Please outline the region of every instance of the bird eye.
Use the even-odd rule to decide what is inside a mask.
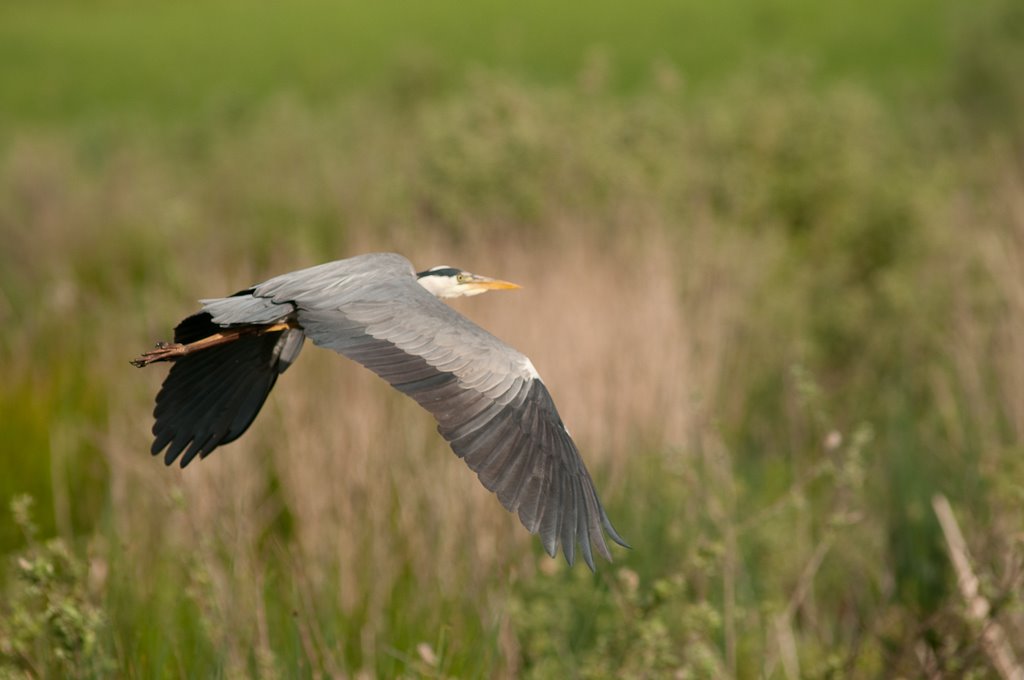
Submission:
[[[459,273],[456,278],[458,283],[465,283],[469,281],[470,279],[469,275],[465,273]]]

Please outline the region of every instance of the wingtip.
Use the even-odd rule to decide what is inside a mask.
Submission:
[[[575,553],[574,546],[570,544],[568,546],[563,543],[562,548],[563,556],[567,563],[570,567],[574,566],[575,560]]]
[[[575,566],[577,552],[576,548],[579,547],[579,553],[583,555],[583,559],[590,571],[596,573],[596,567],[592,548],[589,542],[590,537],[586,536],[587,543],[578,540],[572,544],[564,543],[554,538],[550,541],[542,539],[541,543],[546,554],[553,559],[557,557],[558,549],[561,544],[563,557],[570,568]],[[625,541],[615,530],[606,517],[602,517],[602,522],[610,538],[617,544],[631,551],[633,547]],[[600,554],[610,563],[615,562],[602,534],[595,546]]]
[[[625,549],[632,550],[632,546],[628,543],[609,526],[607,528],[608,532],[608,536],[617,544]]]
[[[627,549],[632,549],[632,546],[625,541],[619,533],[615,529],[607,515],[602,508],[601,513],[602,524],[609,538],[610,538],[617,544]]]

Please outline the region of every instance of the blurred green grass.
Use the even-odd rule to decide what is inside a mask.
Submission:
[[[3,449],[0,502],[31,493],[38,536],[1,512],[0,672],[148,677],[373,675],[388,677],[916,676],[936,665],[951,675],[991,675],[990,663],[967,619],[929,503],[933,493],[951,497],[998,621],[1018,637],[1024,629],[1021,510],[1024,505],[1024,293],[1024,178],[1020,172],[1022,26],[1012,1],[963,14],[918,3],[832,8],[794,1],[766,5],[650,3],[625,14],[609,3],[554,14],[545,6],[259,4],[6,4],[0,7],[0,323],[0,439]],[[442,261],[524,282],[524,292],[460,308],[532,356],[581,446],[618,528],[635,547],[594,575],[548,560],[441,443],[427,417],[353,366],[311,349],[282,381],[250,434],[182,475],[146,455],[152,397],[162,374],[130,368],[126,360],[167,332],[198,296],[216,295],[288,269],[372,249],[397,249],[424,266]]]
[[[701,89],[734,71],[744,70],[781,55],[812,62],[824,80],[852,79],[893,93],[939,80],[951,56],[953,32],[948,28],[953,3],[918,0],[831,5],[799,0],[712,3],[647,0],[635,8],[604,0],[583,5],[553,5],[535,0],[511,4],[490,0],[468,4],[447,0],[425,3],[403,2],[366,3],[307,0],[292,3],[215,0],[208,2],[8,2],[0,5],[0,119],[5,126],[102,118],[121,113],[172,120],[205,115],[230,115],[281,89],[311,101],[331,101],[354,91],[397,81],[404,87],[427,90],[451,83],[469,65],[495,69],[552,85],[571,84],[588,58],[607,58],[614,89],[633,92],[652,78],[653,68],[664,63],[676,68],[687,86]]]

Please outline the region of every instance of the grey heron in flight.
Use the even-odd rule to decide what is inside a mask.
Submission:
[[[241,436],[252,423],[279,376],[296,360],[306,338],[362,364],[434,415],[439,431],[455,452],[531,533],[538,534],[547,553],[554,558],[559,544],[568,563],[573,564],[577,543],[588,566],[593,570],[592,546],[608,560],[612,558],[604,536],[628,548],[613,527],[597,495],[594,484],[546,388],[529,359],[439,300],[520,286],[445,266],[417,273],[408,260],[398,254],[376,253],[340,260],[281,275],[227,297],[201,300],[202,310],[177,324],[173,343],[162,343],[131,363],[140,367],[159,361],[174,362],[155,400],[152,454],[163,452],[167,466],[179,459],[182,467]]]

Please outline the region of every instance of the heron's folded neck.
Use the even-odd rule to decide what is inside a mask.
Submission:
[[[465,293],[459,289],[459,285],[454,277],[428,276],[418,277],[418,283],[431,293],[437,297],[443,299],[459,297]]]

